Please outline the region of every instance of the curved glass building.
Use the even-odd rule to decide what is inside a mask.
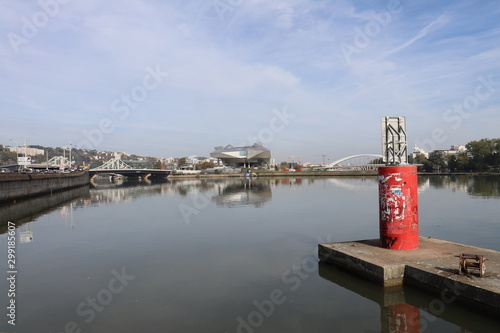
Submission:
[[[231,145],[215,147],[213,152],[209,153],[211,157],[219,159],[225,166],[242,167],[249,167],[258,166],[269,167],[271,157],[271,153],[269,149],[265,147],[260,143],[254,143],[254,145],[250,146],[235,147]]]

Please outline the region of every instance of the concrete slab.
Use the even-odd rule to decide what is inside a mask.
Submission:
[[[500,252],[431,238],[419,237],[420,245],[418,249],[401,251],[385,249],[378,247],[378,239],[324,244],[319,244],[319,256],[322,261],[340,266],[352,272],[384,286],[393,286],[407,284],[438,294],[443,302],[459,301],[496,315],[500,315]],[[484,277],[480,278],[474,275],[470,277],[458,274],[459,260],[458,256],[462,253],[484,255],[486,259],[486,273]]]

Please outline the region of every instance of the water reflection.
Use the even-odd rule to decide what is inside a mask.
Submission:
[[[100,179],[91,181],[90,190],[90,197],[89,204],[93,205],[98,204],[105,204],[131,201],[143,196],[153,196],[173,193],[168,182],[153,182],[149,180],[129,180],[117,179],[113,180],[107,179]]]
[[[319,274],[322,278],[353,292],[378,304],[380,308],[381,333],[391,332],[400,333],[438,332],[455,330],[456,326],[460,327],[461,332],[498,332],[498,327],[500,323],[493,318],[454,303],[446,303],[432,295],[410,287],[401,287],[385,288],[355,276],[335,266],[324,263],[319,263]]]
[[[73,202],[69,208],[63,208],[62,215],[70,214],[73,208],[84,207],[91,205],[116,203],[130,201],[145,196],[170,196],[179,195],[183,197],[204,194],[218,207],[238,207],[251,206],[259,208],[272,201],[272,190],[278,187],[286,186],[293,190],[303,186],[314,186],[317,182],[322,183],[324,187],[332,186],[345,190],[357,192],[362,191],[378,191],[377,177],[357,177],[319,178],[284,177],[282,178],[266,178],[246,179],[240,178],[218,179],[194,179],[170,180],[159,182],[144,180],[137,181],[120,179],[116,180],[107,179],[92,181],[91,185],[65,191],[23,200],[0,206],[0,234],[5,233],[7,220],[21,224],[35,220],[40,216],[50,212],[65,203]],[[447,176],[440,175],[434,176],[424,176],[419,176],[419,192],[424,192],[430,189],[446,189],[456,192],[462,192],[485,198],[500,198],[500,176],[471,176],[467,175]],[[67,214],[63,209],[69,209]]]
[[[61,208],[63,211],[65,206],[83,206],[89,197],[89,187],[87,186],[80,187],[60,192],[55,192],[52,194],[44,195],[17,201],[13,203],[5,204],[0,206],[0,234],[7,232],[7,225],[8,221],[14,222],[18,227],[35,220],[44,215]],[[28,238],[23,238],[23,240],[27,240]]]
[[[378,191],[378,181],[376,177],[360,177],[355,179],[358,181],[353,182],[353,178],[332,178],[328,179],[329,182],[336,187],[337,187],[351,191]]]
[[[19,331],[28,332],[60,332],[71,319],[82,325],[82,331],[105,332],[112,326],[123,332],[152,331],[159,329],[180,332],[212,332],[237,331],[236,318],[256,312],[253,300],[263,303],[275,288],[283,289],[282,273],[310,254],[318,236],[335,232],[332,241],[370,237],[376,232],[376,221],[377,177],[262,178],[247,181],[240,178],[170,180],[162,183],[138,181],[117,182],[99,181],[91,186],[59,193],[2,207],[0,213],[3,221],[11,220],[24,223],[18,230],[30,244],[21,244],[23,280],[19,301],[23,307]],[[300,282],[302,287],[287,295],[287,302],[275,308],[274,314],[257,331],[285,331],[284,326],[291,332],[317,331],[370,332],[377,330],[398,332],[444,332],[466,330],[492,332],[500,325],[455,304],[447,304],[437,318],[426,309],[432,308],[434,297],[412,289],[387,290],[330,267],[319,266],[319,275],[312,273]],[[462,205],[454,209],[463,219],[450,218],[440,221],[447,235],[456,229],[455,241],[470,241],[470,220],[478,215],[488,223],[473,225],[478,244],[496,249],[498,232],[496,200],[485,200],[481,214],[470,208],[471,197],[462,194]],[[112,268],[122,268],[138,278],[89,325],[74,311],[78,305],[107,286]],[[422,179],[421,189],[428,188],[429,199],[457,200],[450,190],[437,191],[428,176]],[[186,224],[178,208],[183,204],[199,210],[197,223]],[[432,216],[437,208],[431,206],[428,214]],[[4,245],[5,235],[0,235],[0,243]],[[199,194],[206,201],[195,201]],[[353,219],[353,204],[357,208]],[[360,315],[358,308],[367,312]],[[347,325],[355,328],[342,330]]]
[[[20,244],[21,243],[29,243],[33,241],[33,233],[30,229],[30,223],[27,223],[25,226],[24,225],[19,233]]]
[[[486,198],[500,198],[500,176],[495,175],[483,176],[461,175],[420,175],[418,185],[419,193],[423,193],[432,188],[437,189],[447,189],[453,192],[460,192],[467,193],[472,196],[476,196]],[[337,187],[352,191],[378,191],[378,182],[376,177],[340,178],[331,178],[327,181]]]
[[[231,207],[241,205],[253,205],[261,208],[263,203],[271,200],[273,188],[280,186],[288,186],[292,188],[297,186],[306,185],[312,186],[316,182],[322,182],[326,186],[331,186],[355,192],[369,191],[378,192],[378,179],[374,177],[284,177],[282,178],[262,178],[246,179],[242,178],[214,179],[192,179],[170,180],[160,184],[143,181],[113,181],[105,180],[98,183],[93,183],[91,189],[96,190],[102,190],[103,197],[93,199],[111,202],[130,200],[138,196],[147,195],[162,194],[166,192],[183,196],[196,195],[203,193],[209,193],[213,195],[213,200],[217,206]],[[475,196],[479,196],[487,198],[500,198],[500,176],[470,176],[466,175],[450,176],[439,175],[431,176],[421,175],[419,179],[419,192],[423,193],[432,188],[437,189],[448,189],[454,192],[463,192]],[[138,185],[151,185],[149,186],[142,186],[144,190],[131,190],[126,188],[134,187]],[[109,190],[105,196],[105,189]],[[112,194],[113,190],[119,190]]]
[[[227,207],[252,206],[259,208],[263,207],[265,202],[271,201],[272,197],[272,193],[270,183],[270,181],[261,180],[243,179],[235,182],[222,184],[218,184],[218,193],[211,198],[217,206]]]
[[[474,196],[478,196],[486,198],[500,198],[500,176],[493,175],[487,176],[457,175],[435,175],[433,176],[421,176],[419,182],[428,183],[430,187],[438,189],[448,189],[454,192],[464,192]]]
[[[248,179],[238,178],[236,179],[191,179],[175,180],[159,183],[140,181],[116,181],[105,179],[98,182],[93,181],[91,185],[90,196],[90,200],[91,204],[114,203],[124,202],[134,200],[143,196],[152,196],[173,195],[177,194],[182,197],[191,196],[197,196],[201,194],[208,195],[210,199],[214,202],[216,206],[225,207],[252,206],[257,207],[261,207],[272,198],[272,192],[271,188],[281,181],[269,179],[262,180],[258,179]],[[292,181],[297,184],[297,179]]]

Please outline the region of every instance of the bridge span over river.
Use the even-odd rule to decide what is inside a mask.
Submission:
[[[171,174],[171,170],[149,169],[136,169],[125,163],[121,159],[113,158],[102,165],[96,168],[89,170],[90,178],[94,177],[98,175],[104,175],[112,177],[123,176],[130,178],[164,178]]]

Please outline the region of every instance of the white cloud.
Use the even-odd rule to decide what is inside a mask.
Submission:
[[[451,19],[447,13],[444,13],[423,28],[413,37],[407,41],[386,53],[385,56],[388,56],[395,53],[400,51],[408,47],[417,41],[425,37],[430,33],[434,31],[438,30],[448,23]]]
[[[499,34],[497,21],[488,5],[481,3],[470,4],[466,1],[426,4],[405,2],[400,13],[354,57],[351,66],[347,65],[339,49],[339,43],[352,41],[355,27],[362,27],[373,18],[372,14],[385,9],[385,2],[374,7],[363,2],[314,0],[244,0],[221,18],[209,1],[138,1],[106,2],[94,1],[70,2],[15,55],[5,38],[0,53],[0,105],[3,118],[13,125],[0,131],[0,143],[14,136],[29,138],[30,142],[55,146],[69,140],[79,141],[82,129],[94,128],[103,117],[112,117],[111,102],[142,82],[146,66],[159,66],[171,75],[120,123],[105,143],[106,147],[138,153],[157,142],[166,142],[161,154],[169,153],[168,145],[185,146],[186,154],[208,152],[214,144],[237,143],[266,126],[273,108],[287,107],[297,115],[296,121],[274,139],[270,148],[276,147],[278,155],[307,155],[313,144],[319,151],[336,150],[335,155],[348,154],[364,145],[378,149],[378,124],[380,115],[404,113],[412,120],[411,128],[417,132],[429,132],[429,127],[438,126],[447,107],[473,91],[478,75],[500,77]],[[38,3],[0,4],[0,35],[5,36],[10,31],[22,31],[22,16],[29,16],[39,9]],[[487,109],[477,109],[475,120],[466,133],[454,133],[456,141],[495,135],[474,128],[485,117],[489,120],[482,126],[490,131],[491,111],[500,102],[493,96]],[[356,123],[366,135],[346,144],[337,144],[350,134],[350,125]],[[25,115],[23,122],[16,120],[13,114]],[[150,155],[161,155],[151,150]]]

